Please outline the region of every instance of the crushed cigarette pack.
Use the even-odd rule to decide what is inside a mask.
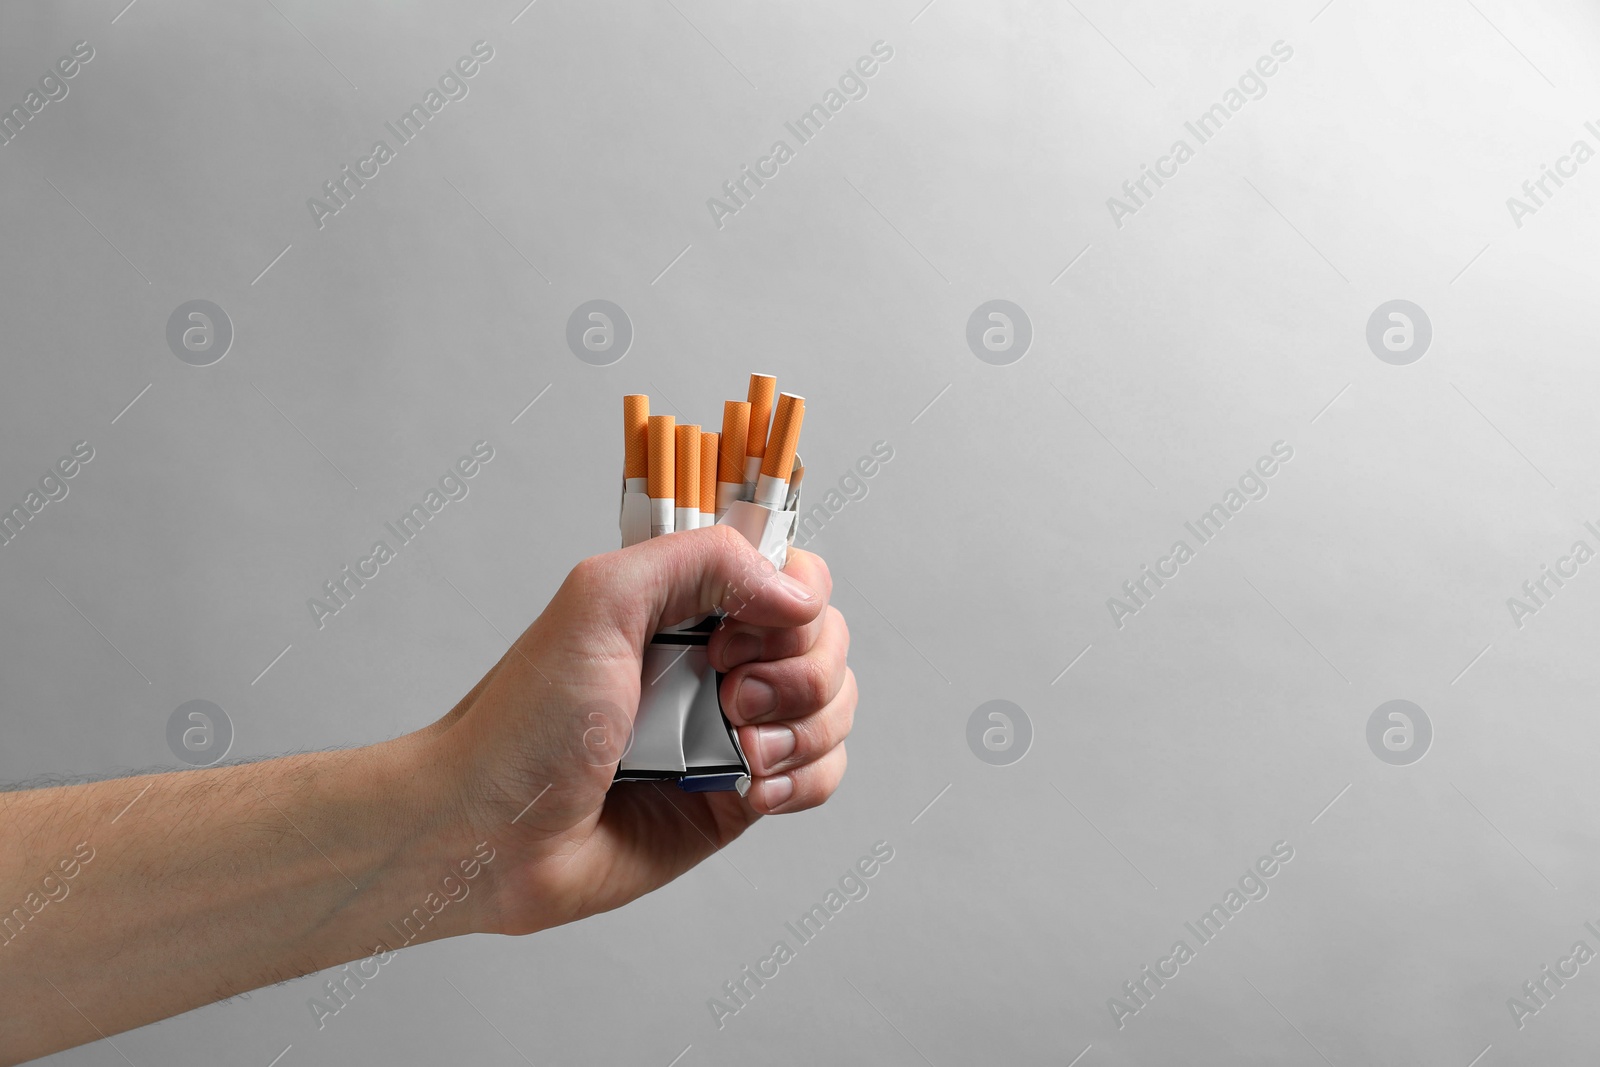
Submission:
[[[773,413],[774,378],[752,374],[749,401],[727,401],[721,433],[702,432],[697,424],[676,424],[673,416],[649,415],[647,397],[635,394],[624,398],[625,460],[619,519],[623,547],[701,526],[726,525],[740,532],[778,571],[784,567],[795,533],[803,466],[796,452],[805,399],[782,393]],[[639,708],[627,746],[613,781],[673,781],[688,792],[748,790],[751,780],[749,763],[720,703],[721,673],[710,667],[708,641],[724,615],[720,612],[680,622],[655,634],[644,651]],[[715,461],[702,450],[716,450]]]

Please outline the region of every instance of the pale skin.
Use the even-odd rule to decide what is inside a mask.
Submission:
[[[793,549],[781,574],[726,526],[676,534],[581,562],[516,643],[453,709],[425,729],[364,748],[284,757],[255,763],[0,794],[0,918],[13,917],[0,931],[0,1065],[10,1065],[105,1037],[249,990],[412,944],[468,933],[528,934],[616,908],[667,883],[733,840],[762,815],[801,811],[824,802],[840,784],[857,694],[843,616],[828,604],[832,579],[819,556]],[[712,665],[728,672],[719,693],[755,776],[749,794],[684,792],[673,784],[610,782],[641,690],[641,652],[652,631],[715,609],[729,612],[708,647]]]

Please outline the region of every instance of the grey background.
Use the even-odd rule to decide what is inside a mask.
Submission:
[[[807,397],[808,504],[881,438],[896,456],[814,541],[835,572],[862,695],[846,784],[824,810],[765,822],[717,859],[626,910],[524,940],[472,937],[406,951],[319,1033],[307,1005],[316,977],[212,1007],[116,1039],[132,1063],[673,1063],[1339,1064],[1579,1063],[1597,1045],[1600,978],[1589,966],[1519,1032],[1505,1002],[1600,920],[1600,784],[1596,778],[1600,563],[1591,563],[1519,630],[1504,603],[1600,518],[1592,319],[1598,161],[1516,228],[1504,202],[1600,117],[1595,9],[1576,0],[1292,3],[735,3],[730,0],[419,4],[8,3],[0,14],[0,98],[10,107],[78,39],[97,56],[0,156],[6,375],[0,406],[0,498],[8,506],[80,438],[97,457],[0,557],[5,614],[0,778],[173,766],[164,724],[185,700],[214,700],[233,719],[235,757],[370,742],[424,725],[460,697],[539,610],[574,561],[615,545],[618,395],[641,390],[703,418],[761,369]],[[304,601],[482,437],[498,455],[425,533],[319,633]],[[871,888],[719,1032],[705,1004],[880,838],[896,851]],[[719,231],[704,204],[880,38],[896,51],[856,100]],[[1119,1031],[1106,1004],[1279,839],[1296,849],[1269,889]],[[320,232],[304,205],[481,38],[496,57]],[[1280,439],[1295,458],[1121,630],[1105,604]],[[1253,100],[1121,229],[1105,205],[1279,39],[1295,52]],[[187,366],[165,347],[167,315],[192,298],[216,301],[234,322],[233,350],[213,367]],[[636,340],[615,366],[586,366],[563,343],[567,314],[595,297],[627,309]],[[1364,342],[1368,314],[1389,299],[1414,300],[1432,319],[1432,348],[1410,367],[1381,363]],[[1433,722],[1432,750],[1418,763],[1391,767],[1367,749],[1366,718],[1389,699],[1414,700]],[[966,316],[991,298],[1025,308],[1035,340],[1019,363],[991,367],[966,348]],[[995,698],[1024,708],[1034,737],[1021,762],[992,767],[967,749],[968,715]],[[104,1042],[45,1062],[122,1064]]]

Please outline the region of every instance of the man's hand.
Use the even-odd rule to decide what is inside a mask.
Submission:
[[[0,1066],[108,1036],[254,988],[427,941],[472,932],[527,933],[617,907],[671,880],[737,836],[762,814],[802,810],[825,801],[840,782],[856,696],[843,618],[827,604],[831,580],[819,557],[793,550],[781,575],[733,530],[717,527],[675,534],[579,563],[545,611],[454,710],[421,731],[360,749],[303,754],[255,763],[0,794]],[[711,664],[725,673],[720,697],[756,775],[751,793],[688,794],[671,784],[610,784],[639,703],[643,649],[654,631],[719,608],[730,614],[708,645]],[[314,993],[306,1025],[320,1029],[338,1009],[337,991],[377,973],[356,964]]]
[[[832,580],[820,556],[791,549],[785,570],[779,573],[734,530],[720,526],[663,537],[579,563],[543,613],[471,694],[437,727],[433,742],[461,772],[464,808],[479,837],[503,844],[509,858],[494,866],[486,927],[504,933],[525,933],[618,907],[674,878],[735,838],[761,814],[799,811],[824,802],[841,782],[857,693],[846,659],[849,636],[842,615],[828,604]],[[655,631],[715,610],[730,613],[708,645],[711,665],[726,674],[719,694],[756,777],[750,793],[685,793],[674,784],[610,784],[640,700],[643,647]]]

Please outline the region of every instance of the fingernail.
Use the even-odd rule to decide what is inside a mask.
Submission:
[[[744,663],[756,660],[761,649],[761,639],[751,633],[738,633],[731,637],[724,648],[723,657],[725,671]]]
[[[743,718],[749,723],[771,714],[777,708],[777,695],[775,689],[768,683],[757,678],[747,677],[741,683],[735,695],[735,703]]]
[[[772,810],[777,808],[789,800],[794,791],[794,783],[792,777],[787,774],[774,777],[761,779],[761,799],[763,804],[767,809]]]
[[[794,577],[782,571],[777,571],[775,576],[787,594],[799,602],[808,604],[816,600],[817,594],[813,589]]]
[[[770,771],[795,750],[797,739],[795,732],[786,725],[762,725],[757,731],[758,750],[760,754],[762,771]]]

